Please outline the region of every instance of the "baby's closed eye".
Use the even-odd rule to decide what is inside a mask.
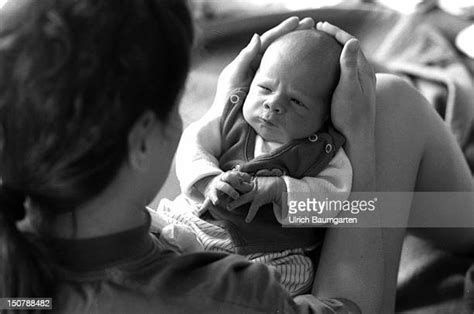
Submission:
[[[268,93],[272,92],[271,88],[268,87],[264,85],[258,84],[260,85],[257,85],[261,91]]]
[[[290,101],[294,104],[300,107],[306,107],[305,104],[297,99],[293,98],[291,98]]]

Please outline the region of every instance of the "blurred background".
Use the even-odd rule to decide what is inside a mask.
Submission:
[[[398,11],[402,13],[412,13],[421,9],[431,8],[437,6],[447,12],[457,15],[461,15],[468,17],[473,14],[474,6],[472,0],[411,0],[407,1],[397,0],[301,0],[233,0],[229,1],[209,0],[192,0],[197,19],[211,19],[235,17],[249,15],[259,15],[263,13],[272,13],[288,10],[293,11],[297,10],[314,9],[331,6],[364,3],[369,3],[384,6]]]

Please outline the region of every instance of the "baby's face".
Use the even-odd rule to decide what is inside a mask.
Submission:
[[[291,45],[283,44],[270,45],[264,55],[260,67],[251,85],[250,90],[243,107],[243,114],[245,119],[262,138],[268,141],[280,143],[286,143],[292,140],[308,137],[315,133],[323,124],[329,115],[330,100],[331,86],[328,82],[331,71],[328,72],[328,67],[332,66],[325,62],[324,58],[308,54],[308,49],[300,49],[296,54]]]

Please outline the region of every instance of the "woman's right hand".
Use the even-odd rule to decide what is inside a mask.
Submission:
[[[340,59],[341,73],[338,85],[333,95],[331,110],[332,121],[335,127],[344,134],[349,141],[355,136],[359,140],[365,138],[374,136],[375,124],[375,92],[376,78],[372,68],[360,48],[359,42],[355,37],[335,26],[326,22],[318,22],[316,28],[333,36],[343,47]]]
[[[227,65],[221,73],[218,80],[216,99],[222,100],[223,96],[225,101],[231,92],[238,88],[248,88],[257,70],[264,52],[273,41],[282,36],[293,31],[303,29],[309,29],[314,27],[314,21],[310,18],[305,18],[300,20],[296,17],[290,17],[275,27],[269,30],[262,35],[254,34],[250,42],[229,65]]]

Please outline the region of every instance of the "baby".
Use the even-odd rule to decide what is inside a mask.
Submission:
[[[330,107],[332,94],[339,80],[339,58],[342,47],[331,37],[314,29],[289,33],[270,45],[262,57],[261,63],[248,92],[242,89],[232,94],[226,104],[216,105],[201,119],[186,129],[177,152],[177,174],[185,197],[173,203],[164,201],[160,205],[160,209],[172,223],[181,223],[191,228],[204,249],[245,255],[252,261],[266,263],[280,275],[280,281],[292,295],[302,294],[311,287],[314,272],[311,260],[305,253],[320,246],[323,228],[282,228],[281,223],[286,216],[282,208],[282,195],[288,192],[288,202],[296,193],[303,192],[309,197],[325,199],[327,195],[337,192],[347,198],[351,189],[352,173],[350,163],[342,148],[344,138],[330,125]],[[190,205],[183,205],[183,200],[194,205],[192,211],[182,211]],[[325,217],[336,216],[338,212],[324,212]],[[179,234],[169,236],[179,242]]]

